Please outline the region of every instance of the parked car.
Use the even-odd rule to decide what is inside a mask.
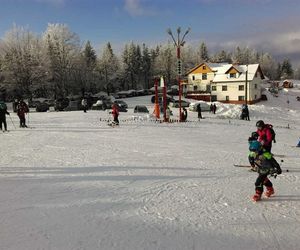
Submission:
[[[179,108],[179,100],[175,100],[169,104],[171,105],[171,106],[175,108]],[[181,100],[181,107],[189,107],[190,103],[190,102],[183,100]]]
[[[207,103],[203,101],[196,101],[198,102],[194,102],[189,105],[189,110],[192,111],[197,111],[197,107],[200,103],[201,109],[202,112],[208,111],[209,113],[210,109],[210,104]]]
[[[125,98],[130,97],[137,96],[137,91],[135,90],[131,89],[126,91],[121,91],[117,92],[117,94],[119,97],[120,98]]]
[[[134,112],[135,113],[149,113],[149,111],[146,106],[142,105],[137,105],[136,107],[135,105]]]
[[[36,112],[47,112],[49,109],[49,105],[47,103],[43,102],[41,103],[40,103],[36,105]]]
[[[127,112],[128,110],[127,111],[128,106],[127,103],[121,100],[115,100],[114,103],[115,104],[118,106],[119,112]]]
[[[73,111],[82,110],[81,102],[80,100],[76,100],[74,101],[70,101],[68,105],[64,110],[67,111]]]
[[[99,100],[94,104],[92,106],[92,110],[102,110],[111,109],[113,104],[113,102],[111,100],[107,99],[103,100]]]
[[[266,95],[264,94],[261,95],[261,100],[264,101],[268,100]]]
[[[43,101],[43,102],[48,104],[50,108],[50,106],[55,106],[55,100],[53,99],[47,99]]]
[[[54,107],[55,111],[64,111],[64,109],[68,106],[69,102],[69,99],[67,98],[60,98],[55,100],[55,104]]]
[[[34,100],[30,101],[29,99],[28,103],[28,107],[31,108],[36,108],[37,106],[37,105],[41,104],[41,101],[37,100]]]
[[[167,96],[167,104],[168,106],[170,102],[174,102],[174,100],[171,96],[167,95],[166,98]],[[163,102],[163,98],[161,93],[158,95],[159,103],[162,103]],[[151,98],[151,102],[154,103],[155,103],[155,96],[154,94]]]
[[[128,105],[125,101],[121,100],[115,100],[114,103],[115,103],[120,107],[127,109],[128,107]]]

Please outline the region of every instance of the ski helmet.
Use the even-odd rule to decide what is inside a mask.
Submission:
[[[251,134],[251,138],[255,139],[256,140],[257,140],[259,136],[257,132],[252,132]]]
[[[258,120],[260,121],[257,121],[256,126],[258,128],[262,128],[265,124],[262,120]]]

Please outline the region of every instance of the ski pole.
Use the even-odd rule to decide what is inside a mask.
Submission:
[[[15,125],[10,115],[9,116],[11,121],[16,131],[16,129]]]
[[[30,121],[29,118],[29,112],[27,113],[28,117],[28,124],[27,122],[28,126],[28,128],[30,124],[29,121]]]

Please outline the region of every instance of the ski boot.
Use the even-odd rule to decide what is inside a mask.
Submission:
[[[265,193],[265,196],[268,197],[269,197],[274,194],[274,190],[273,187],[267,187],[267,189]]]
[[[261,200],[261,192],[257,191],[256,192],[256,193],[252,198],[253,201],[256,202],[260,200]]]

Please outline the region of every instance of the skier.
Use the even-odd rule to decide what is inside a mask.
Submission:
[[[266,189],[265,196],[269,197],[274,194],[274,190],[272,182],[269,180],[268,175],[281,174],[282,172],[281,168],[277,161],[273,158],[271,153],[263,150],[260,143],[257,141],[252,141],[249,146],[249,150],[251,151],[250,155],[248,156],[254,158],[254,163],[257,167],[258,176],[255,183],[255,194],[252,198],[253,201],[259,201],[263,192],[263,186],[266,186],[267,191]]]
[[[81,102],[81,104],[83,108],[84,113],[88,112],[87,111],[87,105],[88,107],[87,99],[85,98],[83,98]]]
[[[248,142],[249,146],[254,143],[256,142],[260,144],[256,146],[260,147],[262,151],[262,148],[261,143],[257,141],[259,136],[257,133],[258,132],[252,132],[250,137],[248,138]],[[255,171],[257,171],[257,167],[255,166],[254,159],[251,154],[251,150],[248,156],[248,159],[251,166],[251,171],[257,172]]]
[[[17,114],[20,120],[20,127],[27,127],[26,122],[25,113],[26,115],[29,111],[28,105],[22,100],[20,100],[17,106]]]
[[[113,104],[112,108],[113,122],[114,125],[119,125],[119,119],[118,121],[119,111],[118,106],[117,104]]]
[[[11,114],[7,111],[7,107],[6,104],[2,101],[0,99],[0,127],[2,131],[2,124],[3,122],[4,128],[3,132],[7,131],[7,128],[6,115],[10,115]]]
[[[256,124],[257,130],[257,134],[259,135],[258,140],[262,145],[265,151],[271,152],[273,136],[272,137],[272,133],[269,127],[262,120],[258,120]]]

